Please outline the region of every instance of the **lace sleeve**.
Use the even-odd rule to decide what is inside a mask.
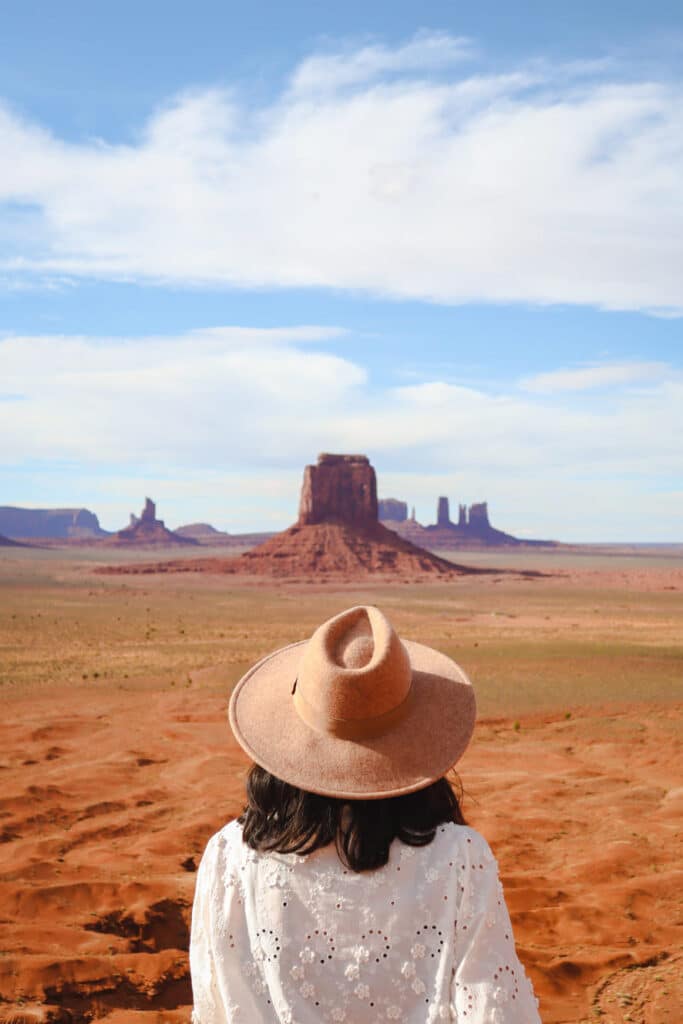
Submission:
[[[456,928],[456,966],[452,991],[452,1009],[457,1024],[540,1024],[537,1002],[531,985],[517,956],[510,920],[498,874],[497,864],[485,840],[476,832],[468,829],[467,852],[463,865],[462,900]]]
[[[217,982],[212,937],[211,914],[212,897],[218,878],[218,844],[215,835],[209,842],[202,858],[197,874],[191,924],[190,949],[190,966],[193,996],[192,1024],[228,1024],[223,1008]]]

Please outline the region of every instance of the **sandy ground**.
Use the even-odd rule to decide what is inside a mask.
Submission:
[[[205,579],[94,583],[88,569],[40,564],[29,572],[13,561],[0,607],[2,721],[0,731],[0,1021],[77,1023],[105,1017],[111,1024],[186,1024],[192,1002],[187,963],[188,924],[196,866],[208,836],[240,810],[245,761],[225,723],[226,693],[247,664],[320,620],[363,595],[322,590],[268,591]],[[521,957],[536,987],[544,1023],[677,1024],[683,1002],[683,776],[681,694],[680,573],[637,571],[631,587],[614,578],[595,587],[580,572],[573,582],[466,582],[455,589],[390,587],[368,596],[387,607],[404,633],[449,650],[475,678],[483,710],[473,743],[460,765],[468,820],[485,834],[498,857]]]
[[[245,760],[227,732],[224,699],[202,689],[201,677],[180,694],[53,692],[49,700],[13,699],[1,723],[0,884],[3,930],[0,984],[2,1021],[83,1021],[109,1013],[111,1021],[187,1021],[191,999],[186,953],[195,868],[208,835],[239,811]],[[508,720],[484,720],[460,768],[468,819],[487,836],[498,857],[520,953],[537,989],[545,1023],[592,1020],[598,1007],[603,1021],[675,1022],[683,998],[683,876],[679,845],[683,796],[681,707],[601,709],[565,716],[527,716],[516,725]]]

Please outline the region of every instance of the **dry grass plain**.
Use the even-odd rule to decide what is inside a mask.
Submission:
[[[186,959],[187,930],[196,864],[208,835],[239,811],[245,762],[225,724],[226,697],[246,667],[272,648],[305,637],[322,619],[354,603],[379,603],[405,635],[444,650],[464,666],[475,683],[481,717],[475,739],[460,766],[467,818],[486,835],[498,856],[520,952],[539,994],[544,1024],[592,1021],[676,1024],[683,1004],[683,871],[681,867],[683,648],[683,557],[622,558],[521,554],[514,565],[549,571],[540,580],[502,574],[431,584],[290,584],[205,575],[101,576],[92,572],[103,560],[150,559],[150,553],[8,549],[0,552],[0,877],[0,1022],[81,1022],[104,1017],[114,1024],[187,1022],[191,998]]]

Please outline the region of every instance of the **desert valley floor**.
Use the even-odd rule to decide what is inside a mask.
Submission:
[[[141,560],[143,554],[82,549],[40,551],[17,548],[0,551],[0,924],[0,1022],[82,1022],[104,1018],[112,1024],[178,1024],[189,1021],[191,998],[187,961],[188,925],[196,866],[210,834],[239,812],[246,760],[230,736],[225,715],[230,688],[248,666],[276,646],[306,637],[321,620],[355,603],[383,606],[403,635],[440,648],[460,662],[475,682],[480,715],[474,741],[459,767],[466,816],[489,840],[498,858],[521,957],[537,989],[544,1024],[587,1022],[677,1024],[683,1002],[683,870],[681,858],[683,807],[683,556],[468,555],[467,560],[502,572],[433,583],[278,581],[210,574],[99,575],[95,566]],[[532,568],[544,574],[533,578],[504,570]]]

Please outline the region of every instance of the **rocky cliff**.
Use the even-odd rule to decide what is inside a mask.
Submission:
[[[37,509],[8,506],[1,506],[0,511],[0,533],[11,538],[45,538],[68,539],[86,539],[108,536],[100,526],[97,515],[84,508]]]
[[[139,517],[131,513],[129,526],[117,532],[110,540],[104,543],[117,546],[176,545],[197,545],[198,541],[194,538],[180,535],[166,528],[164,521],[156,518],[156,505],[150,498],[146,498],[143,510]]]
[[[235,560],[237,571],[314,578],[336,576],[350,579],[378,573],[414,578],[430,574],[448,576],[467,571],[399,537],[379,523],[376,478],[375,471],[365,455],[335,455],[324,453],[319,456],[317,464],[305,467],[297,524]]]
[[[443,496],[438,498],[437,509],[437,526],[440,528],[449,528],[453,526],[450,520],[449,499]]]
[[[429,547],[442,548],[452,547],[515,546],[522,544],[544,544],[550,542],[536,541],[525,541],[492,527],[489,521],[487,502],[474,503],[468,507],[462,504],[458,505],[458,523],[453,523],[450,518],[448,498],[442,496],[437,501],[437,523],[424,528],[429,540]]]
[[[178,535],[193,538],[206,543],[211,543],[212,541],[230,537],[230,534],[218,530],[208,523],[194,523],[178,527],[175,531]]]
[[[472,504],[469,509],[468,524],[470,532],[474,534],[486,535],[492,528],[489,522],[488,513],[488,507],[486,502]]]
[[[487,547],[506,547],[523,545],[534,546],[555,546],[555,541],[521,539],[492,527],[489,520],[487,502],[475,503],[469,506],[458,504],[458,520],[455,524],[450,517],[449,497],[441,496],[437,502],[437,522],[426,527],[415,521],[414,516],[408,520],[400,522],[386,520],[387,526],[406,539],[430,549],[436,550],[453,548],[472,549]]]
[[[0,547],[26,547],[31,546],[17,541],[16,541],[5,536],[0,533]]]
[[[380,521],[399,522],[405,522],[408,517],[408,507],[407,503],[393,498],[379,499],[378,504],[378,516]]]
[[[228,559],[215,558],[185,559],[150,566],[141,565],[107,568],[102,572],[169,572],[192,571],[217,572],[297,578],[312,581],[334,580],[351,581],[379,574],[402,580],[418,580],[428,575],[450,578],[479,571],[457,565],[411,543],[379,523],[375,472],[366,455],[331,455],[327,453],[319,456],[317,464],[305,467],[297,524],[236,558]]]
[[[193,539],[203,546],[218,547],[247,548],[261,543],[273,536],[273,532],[264,532],[241,534],[233,534],[215,529],[212,525],[205,523],[196,523],[178,527],[174,532],[179,536]]]
[[[305,467],[299,507],[298,525],[302,526],[330,522],[341,522],[361,527],[378,523],[377,487],[375,472],[367,457],[363,455],[336,455],[324,453],[318,457],[318,464]]]

